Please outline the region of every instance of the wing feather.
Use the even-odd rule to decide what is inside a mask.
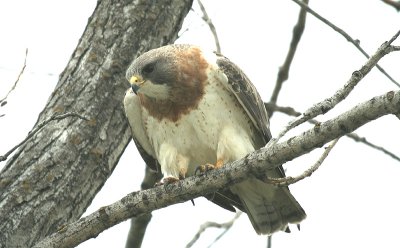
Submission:
[[[245,110],[256,127],[261,133],[265,143],[261,145],[265,145],[272,137],[270,132],[268,115],[263,102],[259,94],[254,86],[245,74],[241,70],[238,66],[222,55],[218,55],[217,64],[218,66],[228,78],[228,83],[227,87],[233,92],[237,99]]]
[[[227,58],[222,55],[217,54],[217,64],[219,68],[228,78],[227,87],[233,92],[237,99],[245,110],[257,129],[260,133],[263,138],[264,142],[262,146],[266,145],[272,137],[270,130],[268,114],[267,113],[264,103],[255,87],[241,69]],[[276,172],[282,177],[286,176],[282,167],[282,166],[278,166]],[[262,147],[256,147],[257,149]]]
[[[125,94],[124,103],[125,114],[126,114],[130,127],[131,127],[132,137],[139,152],[141,156],[146,163],[152,170],[160,172],[160,166],[155,156],[155,153],[153,148],[145,131],[145,128],[143,124],[141,106],[139,102],[139,98],[129,89]]]

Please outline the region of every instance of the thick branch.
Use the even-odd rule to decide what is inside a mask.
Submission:
[[[383,147],[375,144],[368,141],[366,137],[361,137],[357,134],[353,132],[354,133],[350,133],[346,134],[346,137],[353,139],[355,142],[359,142],[370,147],[382,152],[394,159],[400,162],[400,157]],[[271,111],[276,111],[287,114],[287,115],[294,116],[296,117],[301,115],[301,113],[290,107],[284,107],[280,106],[270,103],[265,103],[265,106],[269,113]],[[308,122],[315,125],[319,125],[321,123],[320,122],[314,119],[309,119]]]
[[[153,1],[141,0],[133,1],[101,0],[97,5],[76,48],[56,87],[44,109],[40,115],[36,126],[56,114],[74,112],[86,117],[89,121],[76,118],[68,118],[48,124],[35,134],[18,150],[14,154],[0,174],[0,247],[31,247],[41,239],[56,231],[60,227],[79,218],[113,171],[125,148],[131,139],[131,134],[121,102],[128,85],[125,78],[126,69],[135,57],[147,50],[174,42],[183,20],[191,6],[193,0],[167,0]]]
[[[299,135],[267,148],[263,148],[252,153],[242,159],[226,165],[219,170],[211,171],[204,175],[191,177],[171,184],[159,186],[151,189],[129,194],[118,202],[102,208],[92,214],[66,226],[57,232],[38,243],[35,247],[71,247],[85,240],[96,236],[101,232],[114,225],[129,218],[177,203],[184,202],[239,182],[251,176],[263,178],[267,169],[271,169],[322,146],[330,141],[353,131],[363,125],[384,115],[398,113],[400,108],[400,91],[395,91],[374,98],[357,106],[333,119],[320,124]]]

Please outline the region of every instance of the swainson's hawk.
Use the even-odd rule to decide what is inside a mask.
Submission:
[[[125,94],[124,104],[125,110],[132,132],[133,138],[142,157],[149,166],[156,170],[160,168],[164,178],[176,180],[193,175],[198,165],[213,164],[216,169],[226,163],[240,159],[249,153],[266,145],[271,138],[268,117],[263,103],[256,89],[244,73],[234,64],[223,56],[202,51],[199,47],[188,45],[168,45],[145,53],[132,62],[126,74],[132,87]],[[288,223],[298,223],[306,217],[305,212],[286,187],[276,187],[255,178],[250,178],[242,182],[208,197],[213,202],[229,210],[234,211],[234,206],[246,212],[256,232],[260,234],[270,234],[279,230],[287,230]],[[282,166],[267,172],[269,177],[284,177]]]

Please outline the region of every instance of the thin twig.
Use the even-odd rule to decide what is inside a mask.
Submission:
[[[370,57],[366,51],[360,46],[360,41],[354,39],[344,31],[317,13],[313,10],[306,4],[305,4],[299,0],[291,0],[293,1],[299,5],[300,7],[305,9],[311,14],[324,23],[343,36],[348,41],[354,45],[365,57],[370,58]],[[400,84],[389,75],[382,67],[377,64],[376,67],[393,83],[400,88]]]
[[[221,237],[231,228],[234,223],[239,217],[242,213],[242,212],[238,210],[235,215],[234,218],[229,221],[224,223],[208,222],[205,223],[201,225],[198,231],[193,238],[186,246],[186,248],[189,248],[193,246],[197,241],[200,237],[203,232],[207,229],[212,227],[225,229],[223,233],[218,236],[214,241],[215,242],[211,243],[209,247],[217,241]]]
[[[382,0],[383,2],[393,7],[398,11],[400,11],[400,1],[384,0]]]
[[[333,108],[339,103],[347,97],[358,83],[368,74],[381,58],[394,50],[391,44],[400,34],[400,30],[388,41],[383,43],[373,56],[357,71],[353,72],[348,82],[340,89],[336,91],[334,95],[314,105],[303,113],[302,115],[292,121],[280,132],[278,136],[270,141],[267,146],[272,146],[290,130],[299,125],[321,114],[324,114]]]
[[[228,232],[233,225],[235,221],[239,218],[242,213],[240,210],[237,210],[237,211],[233,219],[229,222],[226,223],[230,223],[230,225],[226,227],[224,231],[218,236],[215,239],[208,247],[210,247],[214,244],[222,237]]]
[[[216,51],[217,53],[221,53],[221,50],[218,36],[216,30],[216,29],[213,23],[209,17],[204,6],[201,1],[202,0],[197,0],[199,6],[203,14],[202,18],[208,25],[213,35],[215,42],[216,47]]]
[[[23,67],[22,67],[14,84],[7,94],[6,93],[5,97],[0,100],[0,106],[4,106],[6,104],[6,100],[9,95],[16,87],[20,79],[20,78],[24,72],[24,71],[26,67],[26,62],[28,53],[28,49],[26,49],[24,61]]]
[[[359,136],[355,133],[350,133],[346,135],[346,136],[352,139],[357,142],[360,142],[364,144],[382,152],[394,159],[400,162],[400,157],[389,151],[383,147],[381,146],[376,145],[368,141],[365,137],[361,137]]]
[[[267,178],[266,181],[280,187],[287,186],[288,186],[299,181],[311,176],[322,164],[333,148],[337,143],[339,139],[340,138],[336,138],[336,139],[332,141],[330,145],[326,147],[324,152],[314,165],[313,165],[308,169],[298,176],[294,177],[290,176],[282,178]]]
[[[277,79],[273,93],[269,102],[276,103],[277,99],[283,84],[288,78],[289,74],[290,67],[294,57],[296,50],[305,28],[306,16],[307,11],[303,8],[301,8],[299,14],[297,22],[293,29],[293,33],[292,38],[289,49],[287,55],[283,64],[279,69]],[[269,112],[271,118],[274,112]],[[305,3],[308,4],[309,0],[304,0]]]
[[[52,121],[66,119],[64,118],[71,117],[76,117],[84,120],[88,120],[86,117],[82,116],[79,114],[72,112],[68,113],[56,115],[55,115],[44,121],[36,126],[33,130],[29,132],[26,138],[16,145],[6,153],[4,155],[0,156],[0,162],[3,161],[5,161],[11,153],[15,151],[16,149],[22,145],[29,139],[44,127],[50,122]]]
[[[352,139],[356,142],[359,142],[372,148],[380,151],[400,162],[400,157],[391,152],[385,148],[381,146],[372,143],[368,141],[366,137],[361,137],[357,134],[353,132],[354,133],[350,133],[346,134],[347,137]],[[276,111],[287,114],[287,115],[296,117],[301,115],[302,114],[294,109],[295,108],[289,107],[284,107],[280,106],[270,103],[265,103],[266,108],[269,110]],[[308,122],[317,126],[320,122],[314,119],[309,119]]]

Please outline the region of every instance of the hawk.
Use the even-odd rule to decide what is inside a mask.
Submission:
[[[172,182],[195,174],[200,165],[206,165],[206,169],[217,169],[225,164],[242,158],[249,153],[266,145],[271,138],[268,116],[262,100],[256,89],[245,74],[237,66],[224,56],[214,53],[207,53],[195,45],[166,45],[146,52],[133,61],[127,71],[126,76],[131,85],[124,98],[124,108],[131,128],[133,139],[143,159],[154,170],[161,170],[165,182]],[[207,196],[209,200],[228,210],[235,211],[235,207],[246,212],[257,234],[271,234],[279,230],[288,231],[288,223],[298,223],[306,217],[305,212],[286,187],[277,187],[255,178],[250,178],[242,182]],[[285,177],[283,169],[279,167],[266,173],[270,177]]]

